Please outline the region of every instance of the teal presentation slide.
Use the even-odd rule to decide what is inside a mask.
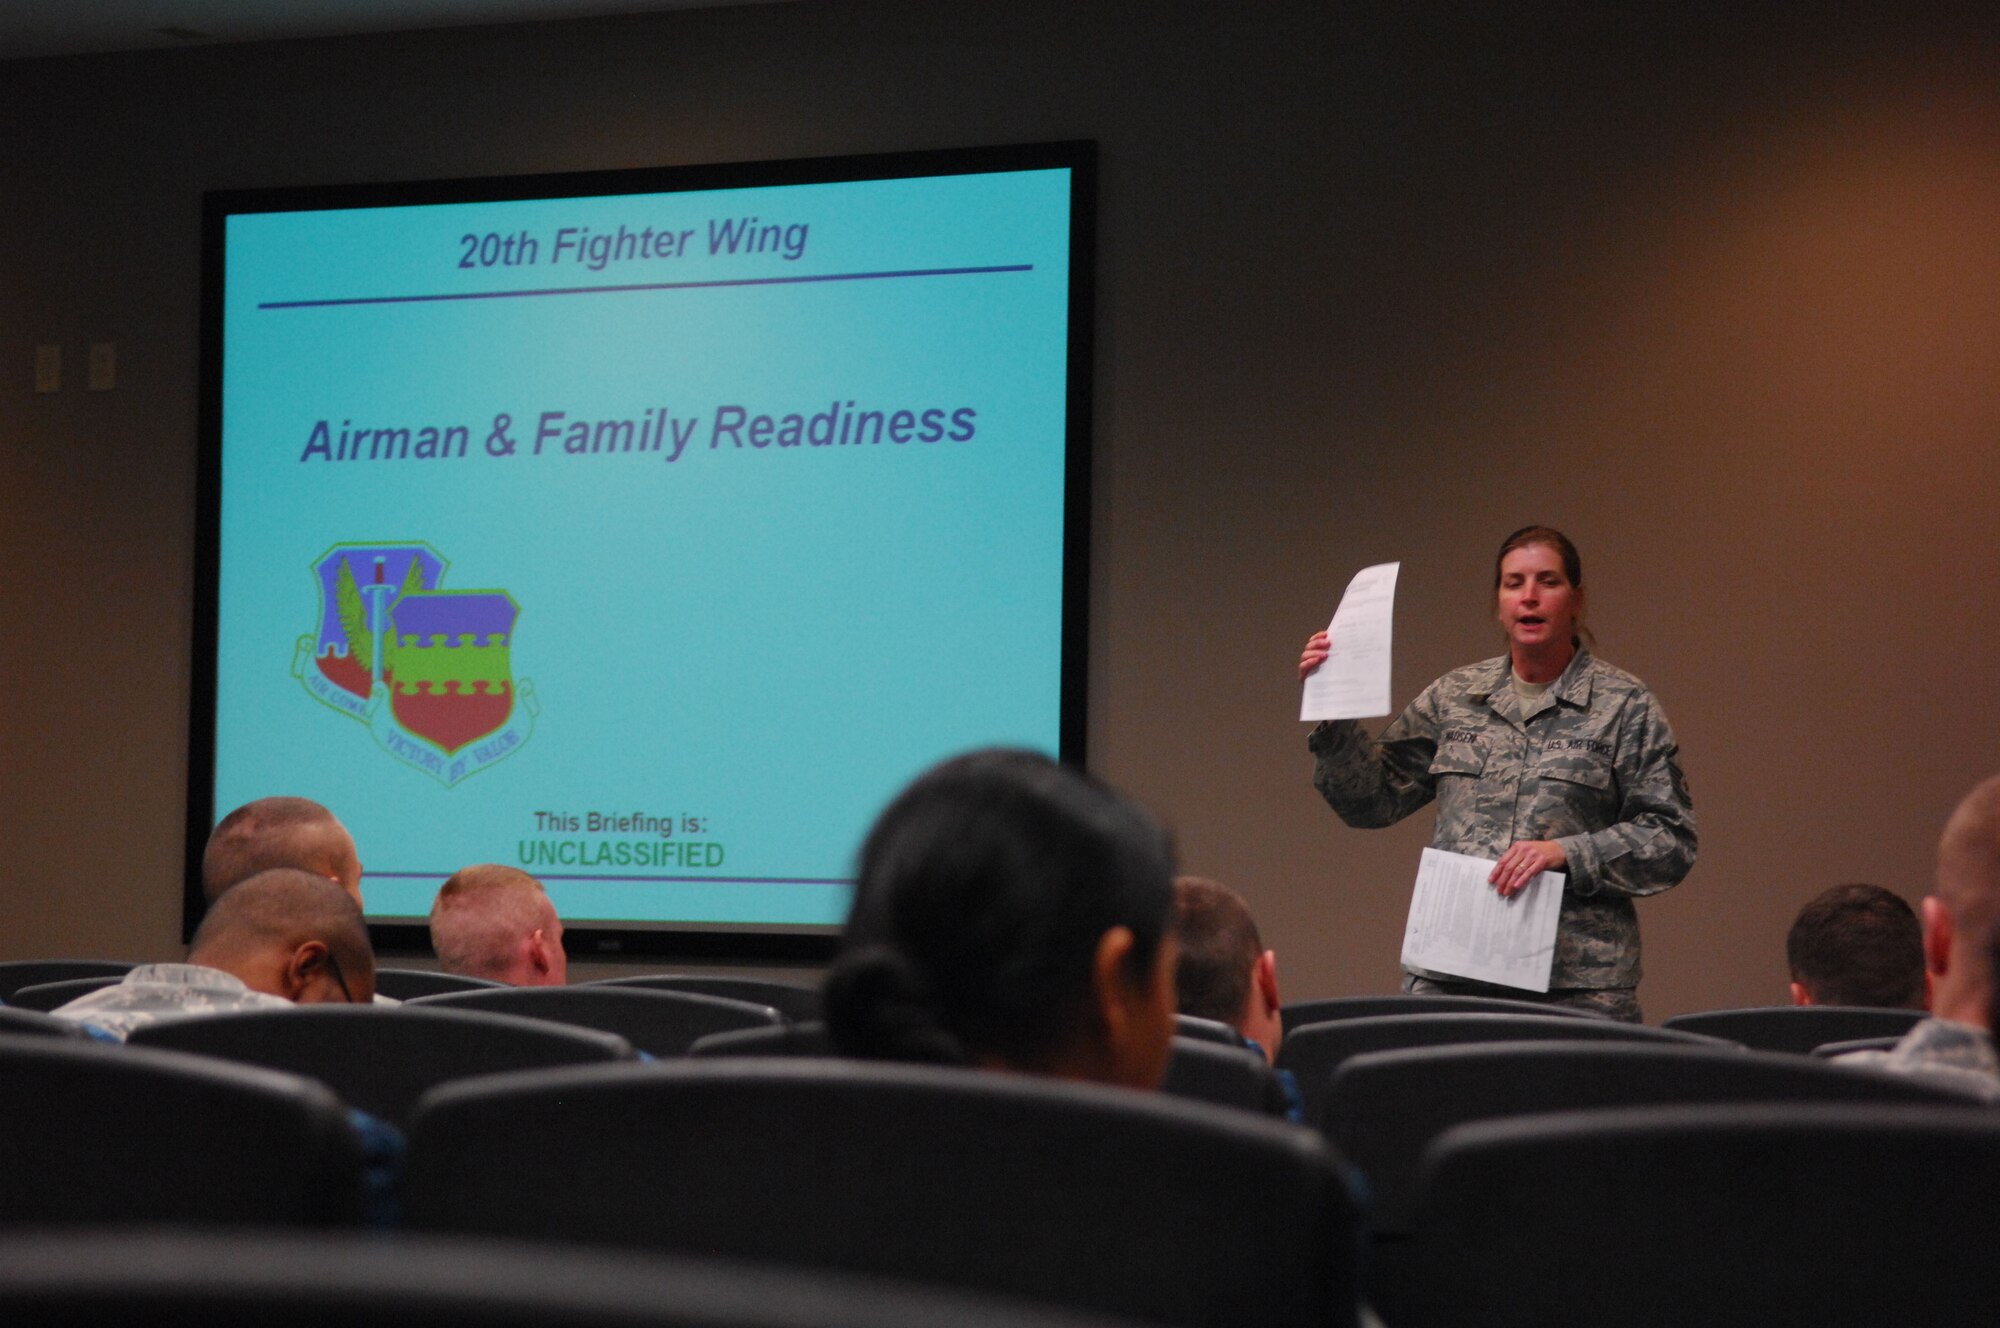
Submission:
[[[213,797],[215,815],[266,794],[302,794],[332,807],[357,838],[371,920],[423,919],[443,878],[471,862],[510,863],[541,878],[571,925],[837,927],[849,905],[855,848],[886,799],[932,761],[986,743],[1057,751],[1062,699],[1073,171],[1055,168],[649,193],[231,213],[223,221]]]

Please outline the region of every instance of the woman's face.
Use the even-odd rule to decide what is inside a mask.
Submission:
[[[1497,600],[1497,617],[1513,648],[1533,653],[1570,646],[1581,610],[1582,591],[1570,583],[1558,551],[1547,544],[1531,544],[1510,551],[1502,560]]]

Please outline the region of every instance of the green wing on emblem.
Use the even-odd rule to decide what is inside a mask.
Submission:
[[[414,592],[418,592],[425,589],[422,570],[421,559],[414,556],[411,561],[403,584],[398,597]]]
[[[345,634],[349,659],[364,672],[373,675],[372,642],[361,592],[348,559],[342,558],[338,572],[336,589],[337,611]]]

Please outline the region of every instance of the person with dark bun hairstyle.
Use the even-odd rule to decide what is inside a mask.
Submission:
[[[950,759],[921,775],[884,809],[860,849],[855,900],[822,995],[829,1033],[842,1053],[867,1058],[996,1068],[1144,1088],[1157,1087],[1166,1065],[1174,1023],[1174,944],[1171,934],[1173,854],[1166,835],[1148,814],[1101,782],[1032,752],[993,748]]]
[[[1514,895],[1545,870],[1565,876],[1549,992],[1545,995],[1409,969],[1405,991],[1496,995],[1576,1006],[1630,1022],[1642,1019],[1635,988],[1641,976],[1639,932],[1633,898],[1667,890],[1684,879],[1695,859],[1698,834],[1674,736],[1658,703],[1640,680],[1597,659],[1584,644],[1581,558],[1567,536],[1548,526],[1526,526],[1507,537],[1495,559],[1495,612],[1509,644],[1507,654],[1450,672],[1432,684],[1375,740],[1351,720],[1322,722],[1309,736],[1317,789],[1347,824],[1365,829],[1393,824],[1435,799],[1439,807],[1433,847],[1496,861],[1487,882],[1503,897]],[[1329,638],[1321,631],[1309,638],[1298,665],[1302,680],[1328,658]]]

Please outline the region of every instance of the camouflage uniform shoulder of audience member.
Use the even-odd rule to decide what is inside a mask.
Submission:
[[[266,1008],[292,1008],[292,1003],[278,996],[253,991],[232,974],[200,965],[171,963],[136,966],[118,983],[87,994],[53,1011],[56,1016],[82,1023],[91,1030],[122,1041],[136,1028],[175,1018]]]
[[[1579,649],[1558,680],[1525,708],[1511,684],[1510,659],[1505,655],[1452,671],[1432,684],[1375,740],[1352,721],[1322,723],[1308,737],[1316,760],[1314,784],[1347,824],[1363,828],[1386,826],[1438,800],[1434,848],[1494,859],[1518,840],[1555,840],[1566,854],[1566,882],[1551,982],[1557,988],[1633,987],[1641,976],[1639,934],[1632,898],[1667,890],[1686,877],[1697,852],[1696,824],[1673,733],[1659,704],[1639,679]]]
[[[1868,1050],[1848,1053],[1836,1058],[1837,1065],[1873,1068],[1906,1075],[1969,1092],[1989,1102],[2000,1102],[2000,1057],[1993,1036],[1985,1030],[1953,1020],[1932,1017],[1919,1022],[1888,1051]]]

